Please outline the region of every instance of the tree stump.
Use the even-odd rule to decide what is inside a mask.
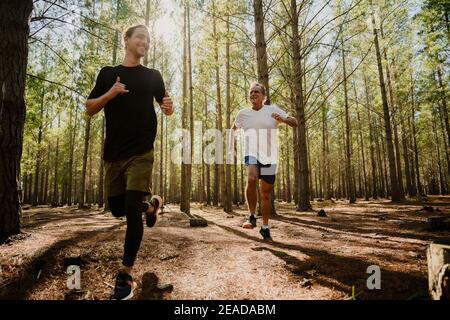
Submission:
[[[450,245],[430,244],[427,250],[428,272],[429,294],[433,300],[450,300]]]
[[[208,226],[207,220],[199,216],[195,215],[194,214],[193,218],[190,218],[190,226],[193,227],[204,227]]]
[[[428,217],[427,220],[429,229],[433,231],[440,230],[444,230],[449,228],[450,226],[450,219],[444,216],[437,216],[435,217]]]
[[[327,214],[326,213],[322,208],[318,213],[317,215],[320,217],[327,217]]]
[[[208,224],[207,220],[200,216],[191,214],[189,213],[183,212],[188,218],[190,223],[190,227],[207,227],[208,225]]]

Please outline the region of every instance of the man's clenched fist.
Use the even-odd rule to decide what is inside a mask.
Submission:
[[[272,113],[271,117],[272,115],[272,119],[273,118],[279,122],[284,122],[284,120],[280,115],[276,113]]]
[[[162,111],[167,115],[169,115],[173,114],[173,102],[167,91],[165,91],[165,92],[161,106]]]

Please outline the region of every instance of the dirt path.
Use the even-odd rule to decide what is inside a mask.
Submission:
[[[419,211],[424,204],[391,205],[388,201],[360,202],[352,207],[342,202],[326,204],[327,217],[318,217],[317,213],[295,212],[293,205],[277,204],[279,216],[271,221],[271,229],[275,243],[264,243],[258,233],[259,229],[245,230],[241,228],[245,213],[244,208],[236,209],[234,215],[226,215],[220,209],[193,204],[192,212],[208,220],[208,228],[189,228],[189,222],[176,206],[167,206],[156,227],[151,229],[145,227],[144,237],[135,267],[134,276],[139,285],[135,299],[350,299],[353,285],[358,299],[405,299],[427,291],[426,246],[431,242],[450,243],[449,231],[430,232],[426,228],[426,218],[430,216],[448,215],[450,211],[450,199],[439,197],[430,204],[439,212]],[[71,207],[58,208],[38,207],[24,211],[23,222],[25,235],[16,236],[11,243],[0,246],[0,299],[109,299],[117,270],[120,266],[126,222],[97,210],[84,211]],[[81,264],[81,292],[68,295],[66,267],[72,264]],[[367,267],[374,264],[381,268],[381,290],[366,289]],[[318,201],[315,208],[326,205]],[[172,284],[172,288],[163,284]]]

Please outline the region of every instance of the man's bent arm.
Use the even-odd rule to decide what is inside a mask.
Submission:
[[[86,111],[85,111],[87,115],[92,116],[96,114],[103,109],[104,106],[111,100],[111,96],[109,92],[108,92],[97,98],[92,99],[88,99],[85,104],[86,108]]]
[[[298,127],[298,122],[296,118],[290,117],[289,116],[284,120],[284,124],[285,123],[290,126],[293,127]]]

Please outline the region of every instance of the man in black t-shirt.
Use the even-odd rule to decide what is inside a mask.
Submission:
[[[95,86],[90,94],[86,103],[86,113],[91,117],[104,108],[106,123],[106,134],[103,158],[105,162],[105,182],[110,210],[115,217],[127,216],[127,227],[124,246],[123,267],[117,275],[113,298],[123,300],[131,298],[136,284],[130,275],[143,237],[142,213],[145,213],[147,227],[153,227],[156,222],[158,214],[162,205],[162,199],[154,194],[149,201],[144,201],[146,196],[151,194],[151,179],[154,156],[153,146],[157,130],[157,119],[153,103],[154,99],[158,102],[163,112],[167,115],[173,114],[173,104],[165,89],[164,81],[159,71],[147,68],[140,64],[142,58],[147,54],[149,47],[149,34],[147,28],[141,24],[128,29],[124,35],[125,49],[125,56],[122,64],[114,67],[105,67],[100,70]]]

